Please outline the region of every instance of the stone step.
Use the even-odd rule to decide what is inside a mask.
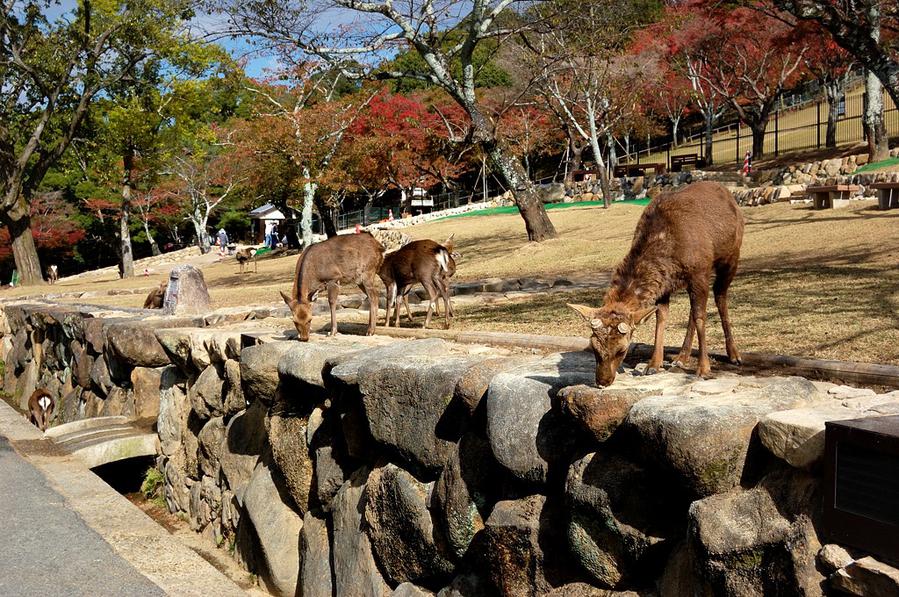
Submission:
[[[129,424],[119,424],[82,430],[67,434],[62,435],[58,435],[52,438],[57,444],[63,444],[89,440],[95,437],[99,437],[116,434],[122,431],[133,432],[138,430]]]
[[[59,446],[71,452],[74,452],[118,440],[130,438],[139,438],[145,436],[150,436],[155,437],[155,435],[137,431],[133,429],[122,430],[107,434],[66,442],[58,442]]]

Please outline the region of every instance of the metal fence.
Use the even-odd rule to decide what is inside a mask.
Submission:
[[[820,97],[800,102],[795,105],[775,112],[771,117],[765,135],[764,154],[768,156],[788,152],[821,148],[825,146],[829,103]],[[676,145],[669,139],[657,144],[650,143],[619,159],[619,164],[644,163],[664,163],[670,168],[672,157],[695,155],[705,159],[705,138],[702,131],[694,131]],[[838,146],[859,143],[865,140],[863,118],[865,104],[863,84],[857,84],[846,93],[836,125],[836,141]],[[752,131],[737,121],[713,130],[712,157],[715,164],[742,163],[745,152],[752,149]],[[899,135],[899,113],[888,95],[884,93],[885,123],[888,136]]]

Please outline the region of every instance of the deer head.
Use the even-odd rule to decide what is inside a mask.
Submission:
[[[596,384],[601,387],[608,386],[613,383],[619,367],[627,354],[634,329],[654,313],[658,307],[654,306],[644,309],[632,310],[623,304],[619,303],[596,308],[581,305],[571,304],[567,305],[574,310],[587,322],[591,330],[590,344],[596,359]]]
[[[290,297],[282,291],[279,291],[284,301],[290,309],[293,321],[298,333],[299,340],[304,342],[309,340],[310,327],[312,318],[312,303],[302,303]]]

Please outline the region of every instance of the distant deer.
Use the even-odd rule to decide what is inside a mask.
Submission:
[[[168,281],[164,281],[160,283],[159,287],[153,289],[148,293],[143,306],[144,309],[160,309],[163,307],[164,299],[167,289]]]
[[[43,389],[36,389],[31,395],[28,400],[29,420],[42,431],[46,431],[55,407],[55,401],[47,391]]]
[[[449,286],[448,281],[450,269],[455,273],[455,262],[452,256],[453,242],[451,237],[442,245],[432,240],[413,241],[396,251],[385,256],[384,262],[379,271],[379,275],[387,290],[387,312],[386,325],[390,326],[391,308],[395,306],[395,326],[399,328],[400,310],[400,300],[406,304],[407,315],[411,321],[407,295],[410,289],[417,283],[421,283],[430,297],[424,328],[430,325],[432,310],[436,308],[438,296],[443,298],[445,306],[445,326],[449,329],[452,310],[449,298]]]
[[[337,334],[336,308],[340,284],[357,284],[367,295],[369,302],[369,320],[368,335],[374,334],[377,319],[379,291],[377,281],[378,271],[384,259],[384,247],[370,234],[365,232],[360,234],[340,235],[312,245],[305,249],[298,259],[292,295],[280,294],[291,311],[293,320],[301,341],[308,341],[312,314],[312,304],[320,291],[327,289],[331,318],[331,337]]]
[[[743,218],[732,194],[719,183],[699,182],[687,186],[678,192],[662,194],[649,204],[639,220],[629,253],[616,267],[602,307],[596,308],[580,305],[571,305],[590,325],[592,332],[590,343],[596,358],[596,381],[599,386],[611,385],[627,352],[634,328],[656,312],[655,347],[646,371],[653,374],[663,365],[664,331],[669,309],[670,294],[685,287],[690,299],[691,311],[687,334],[675,363],[682,366],[690,357],[695,330],[699,340],[698,376],[707,377],[711,371],[705,335],[706,311],[711,273],[715,272],[714,295],[725,337],[727,355],[733,364],[741,363],[730,325],[727,302],[728,289],[736,273],[743,233]]]
[[[444,247],[451,251],[446,270],[442,272],[440,279],[442,285],[449,302],[444,302],[444,308],[448,309],[450,320],[454,317],[451,298],[451,289],[449,283],[449,279],[456,274],[456,260],[462,257],[460,253],[453,251],[452,236],[444,243]],[[409,305],[409,296],[415,285],[410,285],[406,290],[402,297],[407,317],[410,322],[414,322]],[[440,317],[440,303],[438,299],[434,304],[434,315]],[[442,290],[439,298],[443,296]]]
[[[47,278],[50,285],[55,284],[58,280],[58,269],[57,265],[50,265],[47,269]]]
[[[243,274],[245,266],[248,262],[252,261],[254,268],[254,273],[258,273],[258,264],[256,258],[256,253],[257,251],[255,247],[246,247],[236,252],[235,257],[240,266],[240,273]]]

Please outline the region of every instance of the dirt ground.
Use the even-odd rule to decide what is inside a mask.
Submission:
[[[874,200],[857,202],[845,209],[814,211],[804,204],[780,204],[743,209],[746,226],[740,269],[731,290],[731,317],[740,350],[899,365],[899,210],[878,211]],[[441,220],[406,230],[411,237],[442,240],[454,233],[461,256],[456,281],[501,277],[565,277],[602,280],[627,251],[642,206],[614,205],[610,210],[594,207],[550,211],[560,237],[540,244],[527,242],[521,218],[514,215],[475,216]],[[552,334],[585,334],[587,330],[565,302],[580,302],[598,306],[602,299],[602,290],[540,295],[502,304],[458,307],[454,325],[460,328]],[[277,291],[291,288],[296,256],[259,261],[259,272],[240,275],[234,259],[203,266],[215,307],[279,302]],[[165,277],[164,271],[122,282],[109,275],[89,280],[63,280],[43,292],[95,291],[101,293],[121,287],[149,289]],[[680,345],[686,325],[688,300],[682,293],[673,299],[668,345]],[[80,300],[95,304],[141,307],[145,293],[130,295],[103,295]],[[713,351],[723,351],[723,340],[716,313],[710,312],[710,345]],[[652,342],[651,324],[638,331],[636,341]],[[4,290],[0,297],[34,293],[34,289]]]

